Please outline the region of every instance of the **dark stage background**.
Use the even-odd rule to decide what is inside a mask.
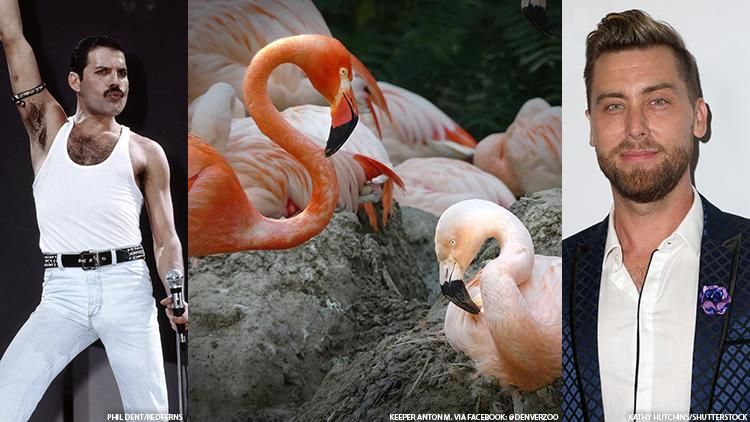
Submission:
[[[148,0],[84,0],[58,2],[41,0],[22,0],[21,4],[24,33],[34,49],[42,77],[51,93],[62,105],[68,115],[75,113],[75,98],[66,81],[70,52],[77,41],[87,35],[106,33],[122,43],[126,51],[131,89],[127,106],[117,120],[135,131],[159,142],[166,152],[170,163],[176,227],[183,245],[187,245],[186,203],[187,199],[185,178],[187,162],[186,135],[186,50],[187,28],[186,4],[182,1]],[[39,237],[31,187],[33,176],[30,160],[28,139],[14,104],[10,101],[11,93],[4,53],[0,58],[0,157],[0,245],[0,351],[4,352],[13,337],[40,301],[42,274],[41,257],[38,245]],[[69,368],[57,378],[38,407],[31,421],[84,420],[74,414],[71,396],[86,374],[86,357],[74,364],[85,369],[73,371]],[[164,292],[153,265],[152,240],[147,223],[147,214],[142,212],[143,244],[146,249],[157,299],[164,298]],[[168,368],[174,368],[175,356],[174,336],[160,308],[163,347]],[[170,408],[176,409],[176,385],[170,382]],[[174,375],[167,369],[168,378],[174,380]]]

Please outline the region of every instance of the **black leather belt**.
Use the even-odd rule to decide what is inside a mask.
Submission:
[[[61,254],[63,255],[47,254],[44,255],[44,268],[73,267],[79,267],[85,270],[92,270],[104,265],[109,265],[114,262],[118,263],[131,261],[145,258],[145,253],[142,245],[138,246],[114,250],[100,251],[89,251],[78,254]],[[117,259],[113,262],[113,255]],[[60,261],[58,263],[58,257],[60,257]]]

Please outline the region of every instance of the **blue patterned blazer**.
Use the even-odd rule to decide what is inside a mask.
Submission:
[[[696,296],[696,319],[691,392],[691,413],[725,413],[748,412],[750,408],[750,220],[722,212],[701,196],[704,213],[704,225],[701,244],[699,280],[699,291],[706,285],[721,285],[727,288],[732,299],[729,310],[723,315],[707,315],[702,309]],[[562,316],[563,380],[562,399],[563,421],[604,421],[597,344],[597,323],[599,292],[608,221],[606,217],[605,220],[563,241],[563,291]]]

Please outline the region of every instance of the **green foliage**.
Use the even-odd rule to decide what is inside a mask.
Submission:
[[[548,1],[547,18],[554,38],[548,38],[536,31],[523,15],[518,0],[411,0],[389,1],[365,0],[314,0],[335,37],[339,38],[351,52],[366,64],[376,78],[411,90],[429,99],[479,140],[488,134],[505,130],[523,103],[530,98],[540,96],[555,106],[561,103],[561,49],[560,0]]]

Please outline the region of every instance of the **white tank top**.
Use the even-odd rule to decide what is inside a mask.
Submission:
[[[143,197],[135,181],[129,151],[130,129],[124,126],[113,150],[103,162],[93,165],[79,165],[69,157],[67,145],[69,136],[74,124],[71,116],[58,132],[32,185],[40,234],[40,249],[44,254],[75,253],[91,250],[99,251],[134,246],[142,243],[139,223]]]

